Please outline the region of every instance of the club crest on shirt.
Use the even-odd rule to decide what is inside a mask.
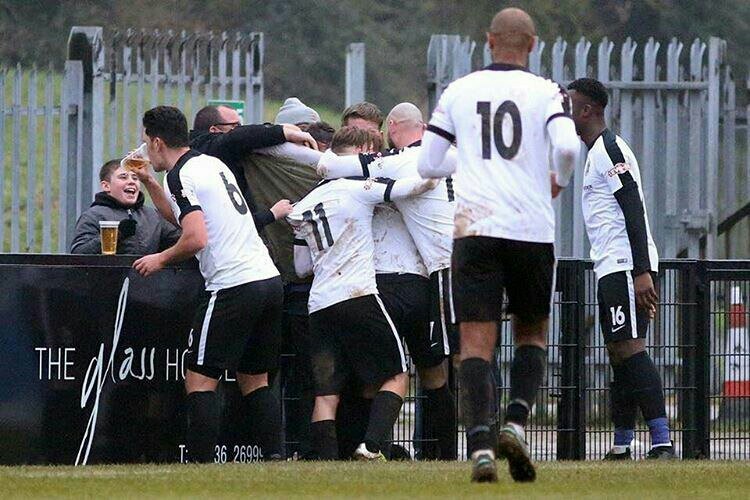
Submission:
[[[631,166],[626,163],[618,163],[611,169],[607,171],[607,175],[610,177],[617,175],[623,174],[631,170]]]

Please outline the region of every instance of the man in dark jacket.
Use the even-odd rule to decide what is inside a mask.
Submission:
[[[288,215],[293,210],[288,199],[279,200],[269,210],[258,206],[248,186],[241,162],[253,151],[281,144],[285,142],[292,142],[317,149],[316,143],[312,136],[293,125],[241,125],[240,118],[236,110],[225,106],[206,106],[197,112],[194,122],[194,127],[190,134],[190,147],[202,153],[218,158],[224,162],[235,175],[239,187],[249,206],[258,230],[275,221]]]
[[[161,217],[154,208],[144,205],[144,196],[140,189],[141,184],[136,174],[121,167],[119,160],[110,160],[101,167],[100,174],[101,192],[97,193],[94,201],[89,209],[82,213],[78,220],[70,251],[74,254],[100,254],[101,250],[99,221],[120,221],[117,246],[117,254],[145,255],[158,252],[173,245],[179,237],[180,230]]]

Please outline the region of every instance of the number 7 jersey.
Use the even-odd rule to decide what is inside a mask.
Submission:
[[[485,236],[529,242],[554,243],[554,214],[551,197],[548,122],[558,118],[570,119],[570,101],[564,89],[554,82],[535,75],[518,66],[496,63],[459,79],[450,84],[443,93],[429,123],[428,130],[457,144],[458,164],[454,180],[456,208],[454,237]]]
[[[164,189],[176,219],[181,223],[184,216],[193,211],[202,210],[208,237],[206,246],[196,254],[201,272],[206,282],[206,290],[215,291],[255,281],[265,280],[280,275],[259,236],[247,204],[239,190],[235,177],[226,165],[219,159],[190,150],[182,156],[171,170],[164,176]]]

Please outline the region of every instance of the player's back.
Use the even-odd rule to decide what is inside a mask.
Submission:
[[[200,270],[206,281],[206,289],[212,291],[231,287],[250,282],[272,278],[279,274],[269,255],[268,251],[258,234],[251,213],[238,187],[234,175],[221,160],[191,150],[183,156],[175,167],[165,177],[164,186],[179,220],[192,210],[202,210],[207,233],[207,245],[195,255],[199,261]]]
[[[569,113],[569,103],[566,92],[555,83],[513,65],[493,64],[487,68],[468,75],[452,83],[443,94],[429,125],[442,130],[447,137],[454,136],[458,150],[458,166],[455,177],[455,189],[457,199],[455,237],[486,236],[524,241],[546,243],[554,241],[554,215],[550,193],[549,137],[546,127],[549,120],[559,115]]]
[[[398,208],[429,273],[450,266],[455,208],[453,178],[441,179],[436,187],[416,197],[398,200],[394,203]],[[361,155],[363,163],[367,163],[370,175],[400,179],[418,176],[417,161],[421,148],[420,144],[416,144],[385,156],[371,155]]]
[[[295,236],[305,240],[312,256],[314,279],[310,293],[309,308],[310,313],[352,298],[377,293],[373,260],[372,218],[374,204],[365,203],[355,196],[356,190],[364,189],[372,180],[337,179],[329,181],[323,181],[299,202],[295,206],[289,217],[295,229]]]

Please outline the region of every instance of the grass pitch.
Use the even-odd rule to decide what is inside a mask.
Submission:
[[[235,497],[284,498],[301,497],[338,498],[461,498],[496,498],[500,496],[519,498],[747,498],[750,493],[750,462],[723,462],[693,461],[668,463],[635,462],[626,464],[615,463],[571,462],[544,463],[539,465],[537,482],[530,484],[514,484],[508,475],[506,464],[499,461],[500,481],[496,484],[470,484],[468,463],[423,462],[371,464],[353,463],[310,463],[292,462],[272,464],[193,465],[139,465],[68,467],[0,467],[0,494],[4,498],[54,497],[141,498],[189,497],[202,498]]]

